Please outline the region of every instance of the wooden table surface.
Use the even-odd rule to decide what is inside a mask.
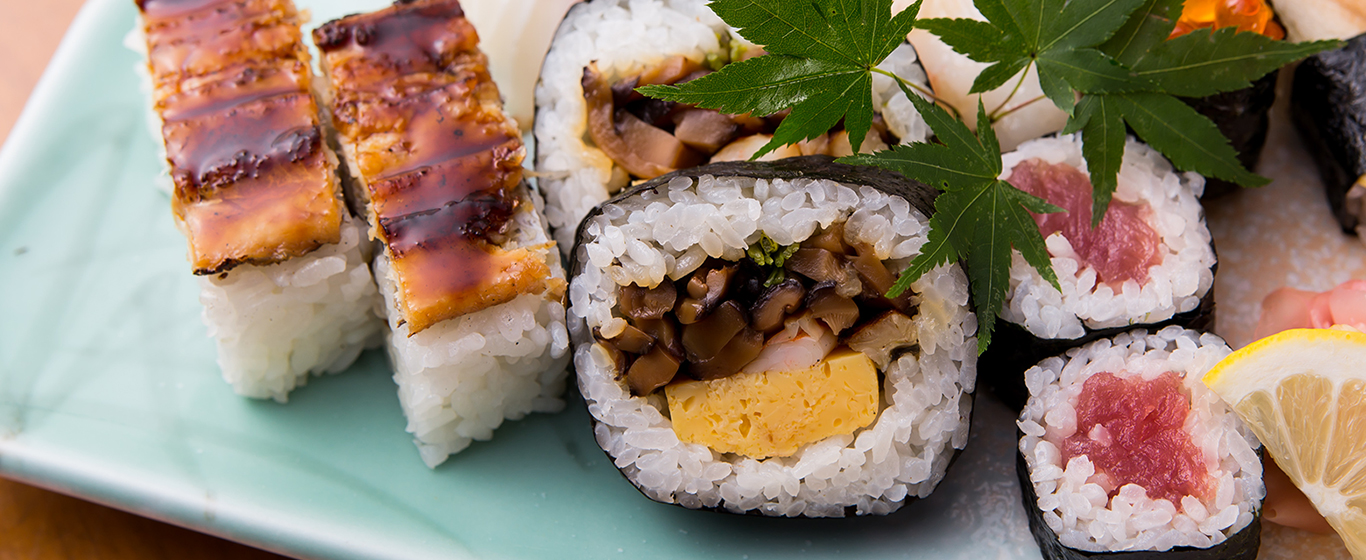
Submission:
[[[260,550],[9,480],[0,479],[0,560],[101,558],[150,560],[196,558],[209,560],[272,559],[281,557]],[[0,139],[6,139],[30,94],[83,0],[0,0],[0,85]]]

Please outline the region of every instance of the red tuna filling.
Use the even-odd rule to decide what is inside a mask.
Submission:
[[[1089,265],[1095,269],[1100,280],[1116,287],[1131,279],[1141,284],[1147,281],[1149,268],[1162,262],[1157,250],[1161,239],[1143,218],[1152,212],[1147,204],[1134,204],[1118,201],[1111,202],[1100,224],[1091,228],[1092,206],[1092,186],[1087,175],[1068,164],[1051,164],[1039,159],[1030,159],[1015,165],[1008,180],[1014,186],[1064,209],[1066,213],[1032,214],[1044,238],[1059,231],[1070,243],[1083,265]]]
[[[1121,379],[1108,371],[1093,376],[1085,382],[1077,406],[1077,433],[1065,439],[1061,447],[1064,466],[1073,457],[1087,455],[1093,464],[1101,484],[1112,498],[1125,484],[1136,484],[1144,488],[1151,499],[1167,499],[1180,509],[1181,498],[1188,495],[1203,496],[1208,486],[1208,474],[1200,453],[1183,427],[1190,410],[1189,397],[1183,392],[1182,381],[1175,373],[1167,372],[1150,381],[1137,378]]]

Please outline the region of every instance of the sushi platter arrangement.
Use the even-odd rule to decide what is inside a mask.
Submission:
[[[1366,4],[1358,0],[948,0],[785,3],[777,0],[343,0],[91,0],[81,13],[0,156],[0,445],[1,475],[293,556],[338,558],[705,557],[1032,558],[1366,558],[1366,445],[1355,429],[1366,417],[1366,244],[1358,237],[1366,196]]]

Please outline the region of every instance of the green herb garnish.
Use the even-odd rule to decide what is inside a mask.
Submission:
[[[771,287],[785,281],[786,275],[782,265],[801,247],[798,243],[786,246],[781,246],[766,235],[761,233],[760,239],[755,243],[750,245],[747,250],[748,257],[762,269],[769,268],[764,287]]]
[[[888,297],[897,297],[923,274],[938,266],[965,259],[977,312],[979,353],[987,348],[1008,287],[1012,247],[1019,250],[1030,264],[1056,288],[1060,288],[1038,226],[1026,210],[1037,213],[1052,213],[1064,211],[997,178],[1003,170],[998,141],[983,106],[979,103],[977,134],[939,107],[915,95],[907,94],[942,143],[918,143],[900,146],[872,155],[856,155],[840,160],[851,163],[878,166],[921,180],[943,191],[935,200],[935,214],[930,217],[928,240],[888,293]]]
[[[1065,133],[1080,132],[1093,188],[1093,224],[1098,224],[1115,190],[1128,127],[1180,169],[1256,187],[1269,181],[1243,168],[1229,142],[1211,121],[1177,98],[1205,96],[1238,89],[1289,62],[1342,45],[1337,40],[1295,44],[1232,30],[1200,30],[1169,40],[1183,0],[974,0],[986,20],[934,19],[916,21],[920,2],[892,16],[890,0],[714,0],[709,6],[745,38],[764,47],[771,54],[727,65],[717,72],[677,86],[647,86],[637,90],[649,96],[735,114],[769,115],[791,108],[771,141],[755,154],[754,159],[782,146],[817,137],[843,121],[853,146],[861,146],[872,122],[871,82],[874,71],[894,78],[933,130],[938,141],[899,146],[873,155],[856,155],[841,161],[888,168],[941,189],[926,245],[887,294],[895,298],[929,269],[952,261],[965,261],[979,321],[979,352],[986,349],[1007,291],[1013,247],[1053,286],[1058,286],[1042,237],[1029,212],[1048,213],[1062,210],[997,178],[1003,169],[998,141],[990,125],[1015,110],[1045,97],[1070,115]],[[913,26],[927,29],[973,60],[990,64],[974,81],[971,93],[987,92],[1016,80],[1013,98],[1031,68],[1036,68],[1044,95],[1009,109],[1010,97],[990,111],[979,102],[975,135],[951,106],[946,111],[930,91],[876,67],[900,44]],[[751,258],[777,258],[764,239],[750,249]]]
[[[1144,141],[1169,158],[1177,168],[1251,187],[1266,185],[1269,180],[1244,169],[1231,145],[1212,121],[1173,96],[1202,97],[1249,87],[1252,81],[1288,63],[1323,50],[1340,47],[1340,42],[1289,43],[1227,27],[1213,32],[1204,28],[1168,41],[1181,12],[1182,0],[975,0],[975,5],[988,22],[965,19],[927,19],[915,24],[936,34],[956,51],[976,61],[994,63],[979,75],[969,93],[981,93],[998,88],[1034,65],[1044,94],[1070,117],[1064,133],[1081,132],[1093,190],[1093,225],[1100,223],[1115,189],[1125,144],[1126,124]]]

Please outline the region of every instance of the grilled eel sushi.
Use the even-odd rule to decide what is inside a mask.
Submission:
[[[504,111],[476,32],[455,0],[417,0],[329,22],[314,31],[331,97],[330,111],[371,239],[378,240],[374,269],[390,324],[388,348],[408,425],[425,463],[434,467],[475,440],[488,439],[503,420],[560,409],[569,346],[562,301],[566,282],[554,243],[550,242],[535,198],[522,178],[525,151],[516,124]]]
[[[138,0],[156,116],[173,182],[172,207],[176,223],[187,239],[193,273],[200,276],[204,320],[216,342],[223,375],[241,395],[285,401],[290,390],[306,381],[310,373],[339,372],[351,364],[365,346],[378,342],[380,324],[371,310],[377,291],[366,264],[369,258],[358,223],[348,214],[336,174],[337,158],[326,145],[317,102],[311,92],[310,55],[301,39],[300,16],[290,0]]]

